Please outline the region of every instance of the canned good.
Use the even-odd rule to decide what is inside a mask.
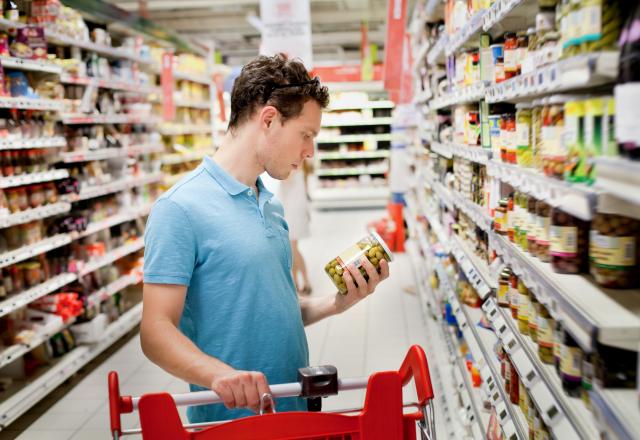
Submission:
[[[329,262],[325,267],[325,271],[341,294],[347,294],[347,289],[346,284],[343,278],[343,274],[349,265],[354,265],[361,273],[366,280],[368,280],[368,275],[363,265],[365,258],[369,260],[374,267],[379,271],[380,269],[380,261],[383,259],[390,263],[393,259],[393,255],[384,241],[375,231],[371,231],[371,233],[358,241],[357,243],[341,252],[337,257]]]

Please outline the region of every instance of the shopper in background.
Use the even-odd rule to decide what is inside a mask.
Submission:
[[[298,246],[298,241],[310,237],[310,217],[306,183],[307,173],[307,161],[303,161],[303,170],[292,172],[289,177],[281,182],[278,190],[277,197],[281,202],[283,206],[285,219],[288,225],[289,231],[289,235],[292,251],[292,276],[298,293],[304,295],[310,295],[312,291],[304,258]],[[300,285],[300,278],[302,278],[302,285]]]
[[[228,134],[213,158],[206,158],[200,166],[158,199],[151,213],[145,234],[143,313],[141,325],[141,345],[146,356],[164,369],[190,383],[191,390],[214,389],[226,404],[190,407],[187,414],[192,423],[248,416],[258,409],[261,396],[269,392],[268,383],[296,382],[298,368],[308,365],[308,346],[303,326],[345,311],[374,291],[378,283],[389,276],[388,264],[382,260],[380,275],[368,261],[364,262],[369,282],[353,267],[343,274],[349,293],[297,298],[291,270],[291,248],[282,206],[264,186],[258,175],[265,172],[277,179],[285,179],[314,153],[314,139],[320,129],[322,109],[328,105],[328,91],[316,78],[312,80],[301,62],[279,55],[272,57],[260,56],[245,66],[233,86]],[[307,409],[303,398],[289,398],[276,401],[278,411]]]

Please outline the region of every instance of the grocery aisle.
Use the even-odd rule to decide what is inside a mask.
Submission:
[[[375,371],[398,368],[408,347],[416,343],[426,347],[426,336],[416,295],[405,292],[404,287],[413,290],[413,278],[408,257],[398,253],[391,267],[391,277],[379,287],[375,294],[342,315],[330,318],[307,328],[312,365],[331,364],[336,366],[342,377],[362,376]],[[147,391],[166,390],[172,392],[183,392],[187,390],[186,385],[161,370],[146,359],[139,348],[139,337],[136,335],[106,361],[87,376],[19,436],[19,440],[96,439],[108,438],[108,411],[106,391],[106,378],[109,370],[119,371],[122,391],[136,395]],[[311,238],[301,242],[301,249],[306,258],[314,288],[313,295],[322,295],[333,291],[332,285],[322,270],[325,263],[343,248],[363,235],[367,223],[385,215],[385,211],[344,211],[314,212]],[[363,392],[349,392],[325,401],[324,409],[351,407],[362,404]],[[124,417],[123,426],[138,427],[136,417]],[[413,393],[405,393],[405,401],[414,399]],[[17,432],[6,431],[7,438],[14,438]]]

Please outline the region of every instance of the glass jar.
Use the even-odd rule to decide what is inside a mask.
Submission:
[[[508,202],[505,198],[499,201],[499,205],[494,211],[494,231],[500,235],[507,235],[507,220]]]
[[[543,170],[546,176],[558,179],[563,179],[564,175],[564,169],[567,159],[567,152],[562,141],[564,126],[564,104],[568,98],[560,95],[556,95],[547,99],[543,108],[542,115],[542,127],[541,131],[542,139],[542,148]]]
[[[57,189],[54,183],[53,182],[49,182],[44,184],[44,187],[46,203],[51,204],[55,204],[58,200],[58,194]]]
[[[536,208],[537,200],[534,196],[529,196],[528,201],[527,211],[528,215],[527,238],[527,248],[529,253],[533,256],[537,255],[537,241],[538,230],[537,232],[538,224]]]
[[[41,206],[45,204],[46,200],[45,192],[43,185],[38,184],[28,187],[29,204],[31,208],[36,208]]]
[[[541,305],[537,315],[537,322],[538,326],[537,333],[538,355],[542,362],[549,364],[553,364],[554,362],[553,348],[554,344],[554,322],[547,309],[544,305]]]
[[[613,214],[598,213],[594,218],[591,226],[589,259],[590,259],[590,271],[597,283],[604,287],[621,289],[637,287],[640,282],[638,274],[640,255],[640,247],[638,243],[640,236],[640,221],[629,217]]]
[[[505,79],[510,79],[518,74],[517,64],[518,58],[518,54],[517,50],[518,48],[517,37],[516,33],[512,32],[508,32],[504,34],[504,65]]]
[[[529,331],[529,335],[533,342],[537,342],[537,335],[538,325],[537,316],[540,311],[541,306],[534,294],[530,294],[530,303],[528,323]]]
[[[590,409],[590,398],[589,393],[593,387],[594,368],[593,361],[594,355],[590,354],[584,353],[582,365],[581,393],[581,397],[586,407]]]
[[[538,200],[536,204],[536,210],[538,225],[536,237],[536,256],[543,262],[549,262],[550,260],[549,250],[550,246],[549,234],[551,217],[551,206],[542,200]]]
[[[531,129],[532,119],[531,104],[525,103],[518,103],[516,106],[516,163],[523,167],[531,167],[532,161],[531,136]]]
[[[583,163],[585,159],[584,155],[585,119],[585,104],[583,100],[573,100],[564,103],[564,117],[565,121],[562,139],[562,148],[567,154],[564,167],[564,179],[573,182],[582,182],[586,180],[585,167]]]
[[[515,228],[516,222],[514,208],[514,201],[512,196],[508,197],[507,214],[507,235],[509,239],[512,243],[515,242]]]
[[[543,109],[542,100],[534,100],[532,103],[532,116],[531,120],[532,130],[531,138],[532,156],[532,167],[537,170],[542,171],[542,165],[542,111]]]
[[[589,235],[589,222],[574,217],[558,208],[553,208],[551,212],[551,223],[549,232],[550,240],[550,247],[549,251],[551,259],[551,266],[555,272],[573,274],[584,272],[588,271]]]
[[[517,312],[518,328],[521,334],[528,335],[529,331],[528,322],[531,304],[531,297],[530,292],[522,280],[518,280],[518,308]]]
[[[526,193],[521,193],[520,206],[521,219],[520,228],[520,233],[518,238],[517,243],[523,251],[527,252],[528,250],[527,235],[529,226],[528,205],[529,197]]]
[[[583,352],[574,339],[566,330],[563,335],[563,341],[560,364],[560,372],[563,390],[571,397],[580,397],[582,384],[582,370]]]
[[[557,373],[560,374],[560,366],[563,349],[563,345],[564,341],[563,336],[563,329],[562,325],[559,321],[555,321],[554,334],[554,345],[553,347],[554,365]]]
[[[513,320],[518,318],[518,301],[519,297],[518,286],[519,282],[518,281],[518,277],[511,271],[510,278],[510,309]]]
[[[528,44],[529,44],[527,31],[519,31],[517,34],[517,51],[516,55],[517,59],[517,73],[518,75],[522,73],[522,65],[527,58],[528,48]]]
[[[505,162],[512,164],[517,164],[517,150],[516,127],[516,118],[515,113],[504,113],[503,116],[505,130],[501,134],[503,138],[503,142],[505,150],[506,158]]]
[[[511,272],[508,268],[504,268],[500,275],[498,288],[497,291],[497,302],[500,307],[509,307],[509,298],[510,276]]]
[[[39,284],[43,281],[43,275],[40,263],[36,261],[30,261],[19,265],[19,269],[23,271],[23,275],[26,286],[28,288],[35,286]]]
[[[347,291],[346,284],[342,276],[347,267],[353,263],[367,281],[368,275],[363,265],[364,258],[368,259],[373,266],[378,270],[380,269],[380,261],[383,259],[390,263],[393,257],[391,252],[382,238],[373,230],[371,234],[361,239],[354,245],[348,248],[325,266],[325,271],[341,294],[346,295]]]
[[[519,399],[520,381],[518,373],[514,366],[512,361],[510,359],[509,361],[511,373],[510,376],[510,393],[509,391],[510,402],[515,405],[519,405]]]

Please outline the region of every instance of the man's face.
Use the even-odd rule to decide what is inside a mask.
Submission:
[[[320,105],[314,100],[310,100],[305,103],[301,114],[297,117],[288,120],[282,125],[279,113],[269,128],[266,135],[267,145],[263,151],[261,160],[270,176],[276,179],[285,180],[293,170],[301,168],[304,160],[313,157],[314,151],[314,139],[320,130],[322,113]]]

